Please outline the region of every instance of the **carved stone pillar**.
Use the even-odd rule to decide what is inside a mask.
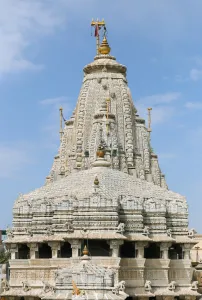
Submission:
[[[149,244],[146,242],[136,242],[135,246],[137,251],[137,258],[142,259],[144,258],[144,248]]]
[[[80,240],[71,240],[70,242],[72,250],[72,257],[74,258],[78,257],[78,253],[80,248],[81,248],[81,245]]]
[[[192,244],[184,244],[183,246],[184,256],[184,260],[190,260],[190,250],[192,246],[190,245]]]
[[[162,300],[174,300],[174,296],[166,295],[168,296],[162,296]]]
[[[111,240],[110,243],[110,249],[112,249],[112,257],[119,257],[119,249],[120,245],[124,244],[123,243],[122,239],[121,241],[119,240]]]
[[[17,252],[18,254],[18,248],[17,244],[11,244],[10,247],[11,258],[12,260],[17,258],[16,255]]]
[[[50,242],[47,244],[51,247],[52,251],[52,258],[57,258],[58,256],[58,250],[60,250],[60,243],[58,242]]]
[[[196,298],[196,296],[192,295],[185,295],[185,300],[195,300]]]
[[[38,252],[38,244],[36,243],[31,243],[27,245],[30,249],[30,259],[36,259],[36,252]]]
[[[171,243],[161,243],[160,246],[160,250],[162,254],[162,257],[160,258],[164,259],[168,259],[168,252],[169,248],[171,245]]]

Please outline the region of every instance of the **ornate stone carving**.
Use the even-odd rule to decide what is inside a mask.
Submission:
[[[28,292],[31,288],[27,281],[23,281],[25,282],[22,282],[23,290],[24,292]]]
[[[6,278],[2,278],[1,281],[1,287],[5,293],[7,291],[11,288],[10,287],[9,283]]]
[[[150,292],[152,288],[151,283],[151,281],[147,280],[145,283],[144,287],[145,291]]]
[[[114,286],[113,290],[112,288],[112,293],[116,295],[120,294],[118,293],[120,292],[124,292],[125,288],[125,281],[122,281],[120,282]]]
[[[197,291],[198,289],[198,281],[193,281],[191,284],[191,290]]]
[[[55,286],[53,286],[47,282],[43,281],[42,284],[43,282],[43,290],[45,293],[54,292],[55,292],[56,288],[55,290]]]
[[[176,287],[176,282],[175,281],[171,281],[168,286],[168,289],[172,291],[175,291]]]
[[[123,234],[125,230],[125,224],[124,223],[120,223],[117,228],[116,231],[118,233],[119,233]]]

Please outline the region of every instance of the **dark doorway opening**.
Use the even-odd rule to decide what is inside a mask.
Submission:
[[[39,258],[46,258],[44,259],[52,258],[52,250],[50,246],[48,244],[44,243],[45,244],[40,244],[39,247]]]
[[[170,259],[183,259],[183,252],[182,247],[178,244],[174,244],[169,248],[168,253],[169,260]]]
[[[71,244],[67,242],[66,242],[61,246],[60,250],[60,254],[59,257],[64,258],[68,258],[72,257],[72,251]]]
[[[30,251],[29,247],[25,244],[20,244],[18,247],[18,259],[29,259],[30,257]]]
[[[144,257],[148,259],[159,259],[161,256],[160,250],[160,246],[156,243],[152,243],[148,246],[150,247],[145,248],[144,251]]]
[[[135,244],[134,242],[124,241],[124,245],[123,243],[120,247],[120,257],[123,258],[135,258],[137,256],[136,253]]]

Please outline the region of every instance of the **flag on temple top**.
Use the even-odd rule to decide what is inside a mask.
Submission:
[[[95,26],[95,37],[98,37],[99,35],[99,27],[97,23]]]

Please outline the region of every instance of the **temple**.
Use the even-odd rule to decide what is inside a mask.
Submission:
[[[9,277],[2,282],[3,289],[1,295],[7,299],[53,299],[144,299],[155,298],[161,300],[178,298],[183,299],[195,299],[199,296],[197,280],[193,280],[193,271],[191,267],[190,250],[195,243],[193,230],[188,230],[188,206],[184,197],[168,189],[164,175],[159,166],[158,157],[153,151],[150,141],[151,129],[146,127],[145,121],[137,114],[127,82],[125,66],[117,62],[111,54],[104,26],[104,36],[101,45],[98,38],[104,22],[92,22],[97,40],[97,54],[92,62],[85,66],[83,82],[76,106],[72,116],[61,130],[61,141],[58,153],[55,157],[50,173],[46,178],[44,186],[29,193],[18,197],[13,207],[13,227],[7,230],[6,245],[11,254]]]

